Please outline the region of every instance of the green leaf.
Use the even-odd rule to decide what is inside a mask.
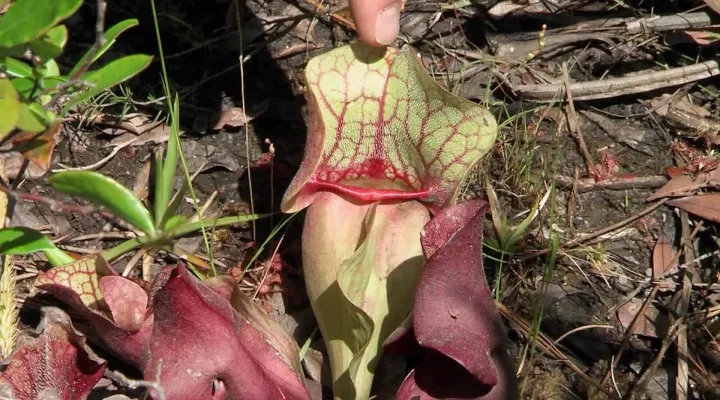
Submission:
[[[152,57],[147,55],[138,54],[123,57],[110,63],[98,70],[86,73],[80,79],[94,86],[92,88],[73,98],[65,105],[61,114],[62,116],[72,107],[134,76],[143,70],[150,64]]]
[[[54,77],[58,77],[60,74],[59,67],[56,61],[51,59],[39,68],[40,77],[41,76],[45,78]]]
[[[83,198],[106,208],[118,217],[139,229],[151,237],[155,232],[152,217],[141,201],[133,195],[131,191],[116,181],[99,173],[88,171],[65,171],[53,175],[49,180],[54,189],[64,193]]]
[[[188,220],[185,216],[181,215],[173,215],[168,218],[163,227],[164,230],[171,230],[176,227],[180,226],[182,224],[186,223]]]
[[[6,69],[5,73],[13,77],[34,78],[32,67],[25,63],[14,58],[10,57],[5,57],[0,64],[4,65]]]
[[[33,229],[25,227],[11,227],[9,228],[0,229],[0,254],[7,255],[26,255],[40,251],[55,248],[55,246],[48,237]]]
[[[163,181],[163,154],[161,149],[155,152],[154,177],[154,195],[153,200],[155,220],[158,221],[162,221],[166,212],[168,199],[163,199],[163,190],[164,186]]]
[[[68,33],[67,28],[63,25],[59,25],[50,30],[42,37],[30,43],[30,48],[33,53],[43,61],[47,61],[58,57],[62,52],[68,38]]]
[[[89,49],[77,63],[68,75],[68,76],[74,76],[85,63],[91,64],[98,60],[115,42],[118,36],[125,31],[130,28],[138,25],[138,19],[129,19],[120,22],[109,29],[105,33],[106,43],[93,55],[92,49]],[[88,62],[88,61],[92,56],[92,59]]]
[[[161,191],[162,199],[166,204],[163,205],[164,213],[168,213],[169,204],[171,197],[174,180],[176,173],[179,148],[178,122],[179,116],[179,100],[176,93],[175,101],[172,104],[173,113],[171,115],[171,133],[169,139],[165,158],[163,164],[162,170]],[[161,223],[165,218],[164,214],[160,219]]]
[[[38,38],[51,29],[59,22],[72,15],[82,5],[82,0],[17,0],[0,20],[0,47],[7,48],[28,43]]]
[[[4,138],[7,135],[14,129],[19,116],[20,104],[16,90],[9,79],[0,79],[0,139]]]
[[[55,115],[51,112],[47,111],[38,103],[21,103],[19,111],[19,117],[17,121],[17,126],[20,130],[36,133],[43,132],[51,126],[55,119]]]
[[[0,229],[0,254],[7,255],[26,255],[41,251],[45,255],[50,263],[54,266],[66,264],[75,261],[72,257],[63,251],[59,249],[44,235],[36,230],[24,227],[12,227],[8,228]]]

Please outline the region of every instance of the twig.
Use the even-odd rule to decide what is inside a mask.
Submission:
[[[573,240],[561,245],[566,248],[573,248],[591,240],[620,228],[654,211],[666,202],[670,200],[669,198],[664,198],[654,203],[645,209],[630,217],[609,226],[601,229],[579,239]],[[547,249],[543,249],[530,254],[520,259],[521,262],[526,261],[546,254],[551,250]]]
[[[682,85],[718,75],[720,71],[717,61],[708,61],[694,65],[644,73],[623,77],[595,81],[570,83],[569,88],[575,100],[587,100],[604,99],[633,94],[641,93],[664,88]],[[526,100],[542,102],[554,102],[558,97],[564,95],[564,83],[553,83],[549,84],[534,84],[517,86],[513,89]]]
[[[627,328],[620,346],[600,383],[604,386],[609,378],[611,377],[612,372],[618,365],[626,349],[630,343],[630,340],[634,333],[639,322],[642,321],[648,307],[655,297],[661,285],[655,285],[651,293],[647,296],[640,309],[634,317],[631,323]],[[591,392],[589,398],[594,397]]]
[[[567,64],[563,62],[562,67],[563,80],[566,90],[567,100],[569,108],[569,114],[567,119],[569,130],[575,137],[585,159],[587,171],[590,176],[597,179],[599,176],[594,166],[595,165],[592,157],[587,147],[583,137],[582,132],[578,123],[578,116],[575,108],[571,90],[570,89],[569,75],[567,69]]]
[[[675,389],[677,399],[688,398],[688,385],[689,381],[687,357],[688,345],[686,330],[680,330],[677,336],[677,373]],[[684,270],[680,295],[680,299],[677,305],[676,311],[678,316],[682,318],[687,314],[690,301],[690,294],[692,290],[692,277],[694,274],[694,263],[690,263]],[[691,237],[688,213],[684,210],[680,210],[681,232],[683,240],[683,256],[685,261],[693,260],[696,258]]]
[[[558,183],[557,188],[572,189],[578,193],[583,193],[598,190],[617,190],[640,189],[655,189],[663,186],[669,181],[666,177],[661,175],[637,177],[625,178],[613,178],[597,181],[591,178],[581,179],[574,179],[568,176],[560,175],[555,175],[554,180]]]
[[[717,253],[713,252],[694,259],[670,269],[664,272],[659,276],[652,278],[652,277],[643,282],[635,289],[631,293],[626,296],[608,311],[608,315],[612,314],[620,307],[637,296],[637,294],[643,291],[658,282],[662,281],[666,278],[674,274],[679,270],[687,268],[688,264],[693,263],[697,263]],[[693,240],[703,225],[701,220],[690,235],[690,240]],[[679,258],[682,252],[678,252],[668,264],[669,265],[674,264]]]
[[[138,137],[133,137],[133,138],[114,147],[112,151],[109,155],[104,158],[93,164],[81,167],[69,167],[62,164],[58,164],[64,168],[58,169],[53,169],[52,172],[73,171],[85,171],[98,169],[104,165],[117,155],[119,151],[128,146],[137,140],[138,140]]]
[[[705,12],[697,12],[693,13],[689,13],[664,16],[655,16],[636,20],[627,23],[625,27],[626,32],[631,35],[642,33],[646,34],[654,32],[662,32],[675,30],[679,30],[703,28],[709,26],[712,22],[709,14]]]
[[[247,108],[245,93],[244,55],[243,36],[243,28],[240,13],[240,2],[236,0],[235,15],[238,31],[238,35],[240,52],[239,59],[239,65],[241,85],[241,99],[244,124],[246,158],[247,166],[246,171],[247,171],[249,190],[249,201],[251,214],[255,214],[255,208],[253,194],[253,190],[251,174],[251,170],[250,145],[249,138],[251,126],[248,124],[248,120],[246,112]],[[253,240],[256,240],[257,230],[256,221],[252,221]]]
[[[344,26],[349,29],[356,30],[356,26],[353,22],[338,14],[329,10],[329,8],[321,3],[314,0],[304,0],[309,4],[314,7],[316,13],[322,13],[329,14],[330,18]]]
[[[116,383],[117,385],[131,389],[145,388],[150,389],[154,389],[156,392],[158,400],[165,400],[165,395],[163,390],[159,383],[150,381],[142,380],[136,380],[128,378],[119,372],[105,369],[104,377]]]
[[[594,379],[588,375],[578,367],[548,338],[540,331],[537,337],[537,343],[540,349],[547,354],[562,362],[572,369],[576,374],[605,394],[610,398],[618,398],[614,393],[606,389]],[[531,324],[526,321],[522,318],[511,311],[503,304],[499,302],[495,302],[497,308],[502,315],[513,325],[519,330],[528,336],[531,329]]]

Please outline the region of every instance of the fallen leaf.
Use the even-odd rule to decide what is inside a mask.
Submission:
[[[244,126],[245,124],[262,115],[267,110],[268,102],[266,101],[261,103],[255,107],[245,115],[242,107],[229,107],[221,111],[217,117],[217,121],[212,128],[214,130],[218,130],[227,127],[231,127],[235,128]]]
[[[720,168],[716,168],[708,172],[702,172],[693,177],[688,174],[684,174],[673,177],[668,182],[649,197],[646,201],[652,201],[660,198],[667,197],[687,196],[700,189],[712,186],[720,186]]]
[[[704,0],[705,3],[712,9],[717,13],[720,14],[720,0]]]
[[[116,147],[125,144],[134,138],[136,138],[129,146],[138,147],[149,143],[156,144],[167,142],[171,133],[171,128],[169,125],[162,123],[153,123],[149,129],[143,131],[138,135],[128,132],[112,139],[105,147]],[[185,131],[179,131],[181,136]]]
[[[49,169],[52,158],[53,152],[57,142],[57,137],[62,126],[62,121],[58,120],[49,128],[45,131],[40,133],[24,132],[20,132],[12,141],[13,146],[12,150],[20,152],[23,156],[43,171],[43,173]]]
[[[665,234],[661,233],[659,236],[653,249],[652,258],[652,263],[653,279],[657,279],[666,272],[676,267],[678,264],[679,259],[675,255],[670,242]]]
[[[42,312],[42,320],[37,328],[39,334],[36,338],[22,333],[18,341],[18,345],[9,363],[0,374],[0,392],[4,395],[3,399],[31,400],[60,399],[85,399],[97,382],[102,378],[105,368],[105,361],[98,358],[85,343],[85,337],[75,331],[68,315],[63,311],[54,307],[43,307]]]
[[[116,135],[120,134],[119,130],[123,130],[137,135],[141,134],[153,125],[149,116],[137,113],[129,114],[121,116],[117,116],[105,113],[100,113],[90,117],[81,116],[76,118],[77,122],[88,124],[93,124],[97,125],[110,126],[111,128],[102,130],[105,133],[111,135]]]
[[[667,204],[684,210],[693,215],[715,222],[720,222],[720,193],[711,193],[713,194],[708,194],[686,197],[669,201]]]
[[[648,306],[644,314],[639,317],[640,319],[635,327],[634,334],[644,336],[656,338],[663,336],[667,328],[668,324],[667,316],[661,313],[659,309],[651,303]],[[630,325],[635,317],[642,308],[643,300],[636,298],[626,303],[617,310],[618,318],[623,328],[627,329]]]

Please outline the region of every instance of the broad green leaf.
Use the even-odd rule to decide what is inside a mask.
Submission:
[[[468,173],[477,161],[490,150],[497,136],[497,121],[485,107],[454,95],[438,84],[428,73],[412,48],[407,46],[401,50],[390,48],[375,48],[357,43],[334,49],[310,60],[305,70],[307,84],[308,112],[317,123],[310,124],[307,148],[301,168],[285,194],[281,207],[284,212],[298,211],[310,204],[317,192],[327,189],[342,193],[364,202],[407,199],[423,200],[430,207],[437,210],[453,202]]]
[[[7,255],[26,255],[45,250],[55,248],[55,246],[50,239],[38,231],[27,227],[10,227],[8,228],[0,229],[0,254]]]
[[[0,47],[7,48],[28,43],[40,37],[52,28],[59,22],[72,15],[82,4],[82,0],[17,0],[0,20]]]
[[[105,34],[106,43],[93,55],[92,49],[88,50],[81,59],[77,62],[75,66],[67,76],[74,76],[80,68],[87,63],[91,64],[98,60],[115,42],[118,36],[125,31],[130,28],[138,25],[138,19],[128,19],[118,23],[106,31]]]
[[[16,78],[12,80],[14,86],[23,99],[27,101],[33,101],[40,93],[51,94],[56,92],[55,88],[61,85],[67,81],[66,77],[60,76],[52,76],[39,79],[33,78]]]
[[[66,171],[55,174],[48,179],[55,190],[85,199],[106,208],[116,216],[136,227],[148,235],[155,234],[152,217],[141,201],[133,195],[131,191],[116,181],[99,173],[90,171]]]
[[[33,53],[43,61],[47,61],[58,57],[62,52],[68,38],[68,33],[67,28],[62,24],[51,29],[40,38],[35,40],[30,43],[30,48]]]
[[[7,255],[26,255],[38,252],[42,252],[53,266],[60,265],[74,261],[72,257],[63,251],[59,249],[44,235],[36,230],[25,227],[13,227],[9,228],[0,229],[0,254]]]
[[[47,111],[38,103],[21,103],[19,111],[19,117],[17,123],[18,128],[24,131],[35,133],[43,132],[51,126],[55,120],[55,115],[51,112]]]
[[[110,63],[98,70],[86,73],[80,79],[94,86],[92,88],[73,98],[65,105],[61,114],[64,115],[71,107],[84,101],[134,76],[143,70],[150,64],[152,57],[147,55],[138,54],[123,57]]]
[[[19,116],[20,104],[17,92],[9,79],[0,79],[0,139],[4,138],[7,135],[14,129]]]
[[[5,66],[7,74],[13,77],[33,78],[33,72],[32,67],[25,63],[14,58],[10,57],[6,57],[2,59],[2,64]]]
[[[43,65],[39,68],[40,75],[44,78],[55,77],[59,76],[60,72],[59,67],[56,61],[51,59],[49,60]]]

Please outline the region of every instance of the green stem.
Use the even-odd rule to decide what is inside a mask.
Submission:
[[[271,214],[256,214],[252,215],[231,216],[212,219],[207,219],[192,223],[183,224],[166,233],[158,237],[152,237],[142,236],[130,239],[114,247],[103,252],[103,257],[110,262],[127,252],[132,250],[142,245],[157,243],[165,239],[174,239],[195,231],[199,230],[206,226],[209,227],[218,227],[256,220],[262,218],[269,216]]]

